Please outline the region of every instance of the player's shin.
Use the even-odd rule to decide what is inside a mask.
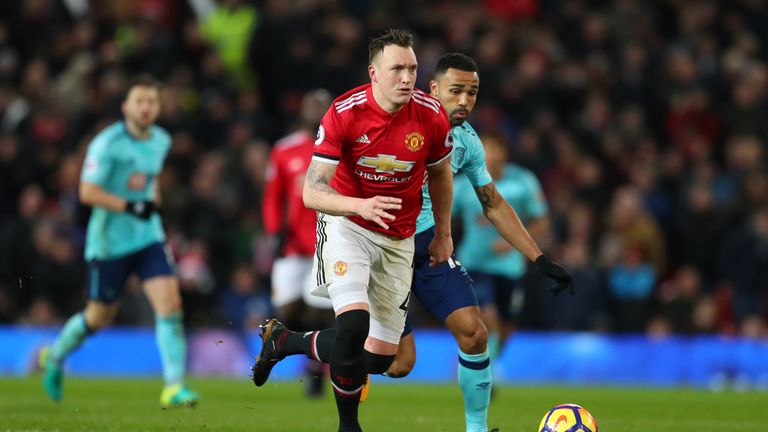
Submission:
[[[331,349],[336,333],[336,328],[329,329],[312,331],[313,332],[291,332],[286,338],[280,350],[280,354],[284,356],[299,354],[304,354],[310,359],[326,363],[330,363]]]
[[[59,368],[67,356],[81,345],[88,335],[93,333],[88,327],[83,312],[74,315],[67,321],[56,340],[51,347],[49,354],[48,361]]]
[[[43,378],[43,387],[47,394],[52,400],[57,401],[62,400],[63,363],[67,356],[81,345],[87,336],[92,333],[87,324],[85,318],[85,314],[81,312],[71,317],[64,326],[53,345],[49,348],[43,348],[40,352],[39,362],[45,372]]]
[[[366,374],[364,356],[364,344],[368,334],[370,315],[366,310],[352,310],[340,314],[336,320],[336,336],[331,350],[330,363],[331,380],[333,385],[339,417],[340,426],[339,431],[361,431],[358,421],[358,409],[361,392],[365,382]]]
[[[458,381],[463,395],[465,407],[466,432],[487,432],[487,417],[492,385],[492,380],[489,356],[487,351],[480,354],[467,354],[459,350]]]
[[[186,359],[187,352],[183,324],[183,317],[182,313],[178,312],[164,316],[156,315],[156,340],[161,359],[164,379],[166,386],[182,383],[185,375]]]

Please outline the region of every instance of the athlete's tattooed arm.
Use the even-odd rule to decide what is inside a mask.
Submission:
[[[349,216],[356,215],[372,221],[386,229],[390,228],[384,220],[395,220],[395,215],[389,210],[399,210],[401,206],[401,198],[379,196],[363,199],[343,195],[329,185],[336,172],[337,165],[316,160],[312,160],[306,174],[303,192],[303,199],[306,207],[326,214],[340,216]]]
[[[523,225],[516,212],[507,201],[503,199],[496,189],[493,183],[475,188],[475,192],[482,206],[484,214],[495,227],[499,233],[507,242],[526,256],[530,261],[535,261],[542,253],[535,241]]]

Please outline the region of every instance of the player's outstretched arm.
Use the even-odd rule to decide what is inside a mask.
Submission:
[[[384,220],[394,220],[395,216],[387,211],[401,209],[401,198],[378,196],[367,199],[356,198],[342,195],[330,186],[330,182],[336,172],[336,165],[312,160],[306,174],[303,192],[303,199],[306,207],[326,214],[340,216],[349,216],[356,215],[372,221],[386,229],[390,228]]]
[[[524,255],[531,261],[535,261],[542,253],[536,242],[524,226],[515,211],[511,206],[498,192],[493,183],[474,188],[482,207],[485,215],[505,240]]]
[[[539,272],[555,280],[558,284],[552,289],[555,294],[569,288],[573,294],[573,287],[571,283],[571,278],[566,271],[543,254],[533,238],[524,226],[515,211],[509,203],[500,196],[493,183],[474,188],[480,201],[485,215],[505,240],[523,254],[531,261],[535,263]]]
[[[451,210],[453,198],[453,176],[451,168],[451,159],[448,157],[436,165],[428,167],[428,189],[432,205],[433,213],[435,224],[435,236],[430,244],[428,248],[430,253],[430,265],[433,266],[448,260],[453,252],[453,244],[451,234]]]

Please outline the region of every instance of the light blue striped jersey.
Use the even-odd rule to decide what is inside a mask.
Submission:
[[[476,132],[469,123],[465,122],[463,124],[451,128],[450,137],[453,141],[453,151],[451,164],[454,175],[459,172],[463,173],[475,188],[489,184],[492,180],[487,168],[483,145]],[[431,202],[426,181],[423,187],[423,202],[421,211],[417,219],[416,234],[420,233],[434,226],[434,221]],[[457,194],[454,190],[454,201]],[[473,190],[471,196],[476,196]]]
[[[156,177],[161,172],[165,158],[171,146],[171,138],[165,130],[158,126],[151,126],[150,135],[146,140],[139,140],[129,133],[124,122],[120,121],[111,125],[98,134],[89,145],[86,158],[80,180],[98,185],[105,191],[129,200],[156,200],[154,196]],[[95,206],[89,220],[86,239],[85,258],[89,260],[96,259],[114,259],[137,251],[153,243],[164,241],[165,237],[160,217],[156,212],[147,221],[124,212],[115,212],[102,207]]]

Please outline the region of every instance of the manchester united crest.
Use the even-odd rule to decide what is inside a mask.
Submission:
[[[338,276],[344,276],[346,273],[348,268],[348,264],[346,262],[342,261],[338,261],[333,265],[334,273]]]
[[[423,147],[424,143],[424,137],[417,132],[412,132],[405,137],[405,143],[407,148],[411,151],[415,152],[419,150]]]

